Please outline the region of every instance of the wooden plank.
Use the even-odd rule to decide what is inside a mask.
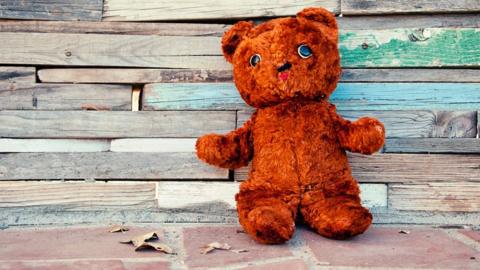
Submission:
[[[94,182],[72,181],[45,181],[41,182],[25,181],[0,181],[0,207],[3,211],[8,208],[21,207],[33,207],[46,206],[53,207],[57,210],[71,211],[80,210],[86,211],[114,209],[117,210],[136,209],[151,208],[155,207],[155,200],[156,188],[155,183],[141,182]]]
[[[402,14],[390,14],[387,16],[381,15],[351,16],[336,17],[340,32],[347,30],[374,30],[381,29],[404,28],[434,28],[453,27],[476,28],[480,27],[480,20],[478,20],[478,14],[444,14],[410,14],[406,15]]]
[[[363,0],[341,0],[341,5],[342,13],[346,15],[384,14],[401,13],[455,13],[476,12],[480,11],[480,3],[476,0],[464,0],[460,1],[438,0],[434,1],[430,0],[391,0],[385,1]]]
[[[307,1],[287,0],[280,0],[273,2],[261,2],[254,0],[246,0],[242,1],[226,0],[222,1],[206,0],[200,2],[196,1],[184,1],[173,3],[166,0],[142,0],[136,1],[134,6],[129,0],[104,0],[104,7],[103,20],[110,21],[170,21],[175,20],[179,21],[209,19],[233,19],[263,17],[268,17],[289,16],[294,15],[303,8],[313,6],[321,6],[335,13],[339,13],[339,0],[311,0]]]
[[[477,110],[480,105],[480,83],[352,83],[340,83],[330,98],[331,102],[336,105],[339,110],[421,110],[425,109],[446,110]],[[244,109],[248,107],[240,96],[233,83],[160,83],[158,84],[149,84],[144,87],[143,99],[142,103],[145,110],[190,109],[200,110],[205,109]]]
[[[480,139],[476,138],[457,138],[453,139],[443,138],[387,138],[383,151],[387,153],[480,153]]]
[[[139,111],[140,109],[140,102],[142,90],[142,86],[136,85],[134,85],[132,90],[131,99],[131,110],[134,111]]]
[[[0,66],[0,82],[2,83],[6,82],[13,83],[35,83],[36,79],[35,71],[35,67],[30,67],[10,66]]]
[[[195,148],[196,139],[190,138],[139,138],[133,139],[115,139],[111,141],[110,151],[115,152],[186,152],[193,153],[196,151]]]
[[[32,21],[10,20],[0,20],[0,32],[23,32],[46,33],[67,33],[90,34],[117,34],[140,35],[173,36],[216,36],[220,37],[232,24],[194,23],[186,23],[144,22],[140,23],[134,22],[112,22],[104,21],[100,22],[88,21]],[[476,28],[480,27],[480,22],[477,14],[436,14],[420,15],[411,14],[407,15],[371,16],[336,17],[341,32],[348,30],[370,30],[400,28],[442,28],[449,27]],[[263,20],[257,19],[257,23]]]
[[[347,67],[433,67],[476,66],[480,63],[480,54],[477,53],[480,49],[480,32],[478,29],[444,28],[421,28],[419,29],[366,30],[353,30],[340,35],[339,47],[342,58],[342,66]]]
[[[349,153],[349,159],[354,177],[360,182],[371,183],[396,183],[403,182],[407,183],[430,182],[460,182],[465,181],[480,182],[480,155],[470,155],[438,154],[434,155],[422,154],[385,154],[367,155],[353,154]],[[248,172],[248,167],[246,167],[235,171],[235,181],[241,181],[246,179]]]
[[[132,87],[128,85],[113,85],[57,84],[15,83],[0,83],[0,109],[3,110],[131,110],[131,103]]]
[[[102,0],[64,0],[60,1],[54,0],[30,0],[26,1],[2,1],[2,5],[0,7],[0,18],[13,19],[45,20],[82,20],[99,21],[102,17]]]
[[[140,112],[102,111],[0,111],[0,122],[2,126],[0,130],[0,137],[23,138],[116,138],[149,137],[197,137],[210,132],[223,133],[228,132],[235,128],[235,111],[207,111],[203,112],[189,111]]]
[[[57,83],[61,82],[88,83],[135,83],[142,84],[146,83],[163,82],[174,83],[183,82],[219,82],[232,81],[232,77],[231,66],[223,70],[184,69],[145,69],[123,68],[56,68],[42,69],[38,71],[39,80],[43,82],[53,82]]]
[[[400,210],[431,211],[446,211],[469,212],[477,212],[480,208],[480,183],[476,182],[464,182],[454,181],[456,182],[428,183],[402,184],[393,184],[389,186],[389,207]]]
[[[7,64],[98,66],[148,67],[165,68],[196,68],[218,70],[225,70],[231,68],[223,58],[220,48],[220,37],[208,36],[180,36],[124,35],[33,33],[19,33],[1,32],[0,39],[4,41],[0,45],[0,50],[10,53],[0,54],[0,63]],[[422,29],[408,28],[381,30],[349,30],[341,33],[339,46],[342,59],[342,66],[347,68],[368,67],[475,67],[480,65],[480,55],[476,52],[480,51],[480,30],[472,28],[428,28]],[[173,50],[171,43],[176,45]],[[57,41],[52,44],[51,40]]]
[[[97,152],[95,153],[16,153],[0,155],[0,180],[58,179],[173,179],[177,180],[186,179],[211,179],[228,180],[228,170],[209,166],[198,160],[194,153],[130,153],[108,152]]]
[[[113,22],[73,21],[28,21],[6,20],[0,20],[0,32],[29,32],[38,33],[68,33],[91,34],[116,34],[139,35],[174,36],[222,36],[230,25],[222,24],[190,23],[168,23],[146,22],[139,23],[135,22]]]
[[[477,135],[476,124],[477,126],[477,119],[476,112],[448,111],[341,111],[337,112],[345,118],[353,121],[361,117],[366,116],[376,117],[383,122],[386,128],[386,134],[387,138],[432,138],[475,138]],[[251,110],[239,111],[237,114],[237,126],[241,126],[244,122],[250,118]]]
[[[109,68],[48,68],[38,70],[38,77],[41,82],[68,83],[120,83],[135,84],[197,82],[232,82],[232,72],[230,68],[223,70],[179,69],[159,69]],[[341,82],[476,82],[480,82],[480,69],[343,69],[342,73]]]
[[[10,52],[0,55],[0,63],[12,64],[27,63],[34,65],[60,65],[93,66],[154,67],[177,68],[216,68],[225,69],[228,65],[221,55],[220,46],[220,37],[170,36],[130,35],[75,34],[31,33],[18,33],[2,32],[0,38],[4,42],[0,43],[0,51]],[[175,50],[171,45],[175,44]]]
[[[110,150],[110,142],[107,140],[92,140],[70,139],[0,139],[0,153],[13,152],[102,152]]]
[[[225,208],[226,204],[216,203],[218,204],[201,204],[186,208],[168,209],[153,209],[149,208],[143,209],[132,209],[120,211],[118,209],[98,211],[75,211],[46,206],[47,207],[19,207],[3,208],[0,212],[0,226],[3,228],[10,226],[33,226],[46,225],[50,226],[54,225],[59,226],[84,224],[131,223],[154,223],[158,224],[169,223],[216,223],[238,225],[238,219],[235,209]],[[478,217],[480,212],[456,212],[426,211],[403,211],[379,207],[370,209],[375,224],[390,224],[398,226],[398,224],[420,224],[432,226],[478,226]]]
[[[343,82],[476,82],[476,83],[480,82],[480,69],[407,69],[401,68],[403,69],[343,69],[341,80]]]
[[[193,182],[158,182],[157,200],[160,208],[200,208],[214,205],[219,208],[227,208],[236,209],[235,195],[239,189],[239,183],[231,182],[202,182],[197,181]],[[360,184],[362,192],[361,195],[363,203],[369,208],[378,207],[386,207],[387,199],[387,188],[385,184]]]

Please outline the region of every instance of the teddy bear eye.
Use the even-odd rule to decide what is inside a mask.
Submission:
[[[249,61],[251,66],[254,67],[260,62],[261,58],[261,56],[259,54],[255,54],[250,57],[250,61]]]
[[[311,49],[308,45],[304,44],[303,44],[298,47],[297,51],[300,56],[301,57],[305,59],[306,58],[310,58],[308,57],[312,56],[312,51]]]

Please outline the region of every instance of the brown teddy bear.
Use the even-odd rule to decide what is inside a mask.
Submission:
[[[353,122],[344,119],[336,113],[335,106],[328,102],[329,97],[336,87],[341,72],[338,45],[338,29],[334,15],[321,8],[306,8],[294,17],[274,19],[256,26],[249,22],[238,22],[225,33],[222,40],[222,49],[226,60],[232,63],[235,84],[246,103],[257,108],[251,118],[240,128],[225,135],[209,134],[198,139],[196,146],[198,157],[205,162],[224,168],[235,169],[247,165],[252,159],[252,167],[247,180],[241,184],[240,191],[236,196],[239,221],[249,235],[259,242],[270,244],[285,242],[292,237],[298,210],[308,225],[325,237],[341,239],[363,233],[372,222],[372,215],[361,205],[358,184],[352,176],[345,150],[367,154],[371,154],[379,150],[384,143],[385,132],[383,124],[374,118],[363,117]]]

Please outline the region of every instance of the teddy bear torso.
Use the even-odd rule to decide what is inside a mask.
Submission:
[[[309,185],[315,185],[321,183],[326,185],[335,184],[335,179],[341,178],[342,175],[351,175],[346,154],[341,146],[336,133],[334,120],[332,116],[336,112],[332,109],[332,105],[325,101],[292,101],[265,108],[258,109],[253,125],[253,142],[254,151],[252,169],[249,178],[253,181],[282,183],[287,186],[297,185],[301,192],[309,189]]]

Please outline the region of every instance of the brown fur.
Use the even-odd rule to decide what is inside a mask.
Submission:
[[[371,154],[379,150],[384,142],[385,131],[383,125],[376,119],[365,117],[353,122],[343,119],[336,113],[335,106],[329,103],[328,98],[335,88],[340,75],[340,61],[338,49],[338,32],[335,18],[326,10],[319,8],[309,8],[300,12],[296,17],[275,19],[256,26],[248,22],[238,22],[223,37],[222,46],[226,59],[234,65],[234,81],[244,101],[257,109],[251,119],[240,128],[225,135],[212,134],[201,137],[197,142],[197,153],[199,158],[212,165],[233,169],[246,165],[253,158],[248,180],[241,184],[240,191],[236,196],[239,220],[246,232],[259,242],[271,244],[284,242],[291,238],[295,227],[295,222],[299,210],[305,222],[320,234],[326,237],[341,239],[362,233],[370,226],[372,217],[368,210],[361,206],[358,185],[352,176],[345,150],[367,154]],[[300,44],[307,44],[313,52],[312,57],[305,59],[299,56],[297,49]],[[277,68],[287,62],[291,63],[286,80],[280,79]],[[261,60],[254,68],[249,64],[250,56],[260,54]]]

